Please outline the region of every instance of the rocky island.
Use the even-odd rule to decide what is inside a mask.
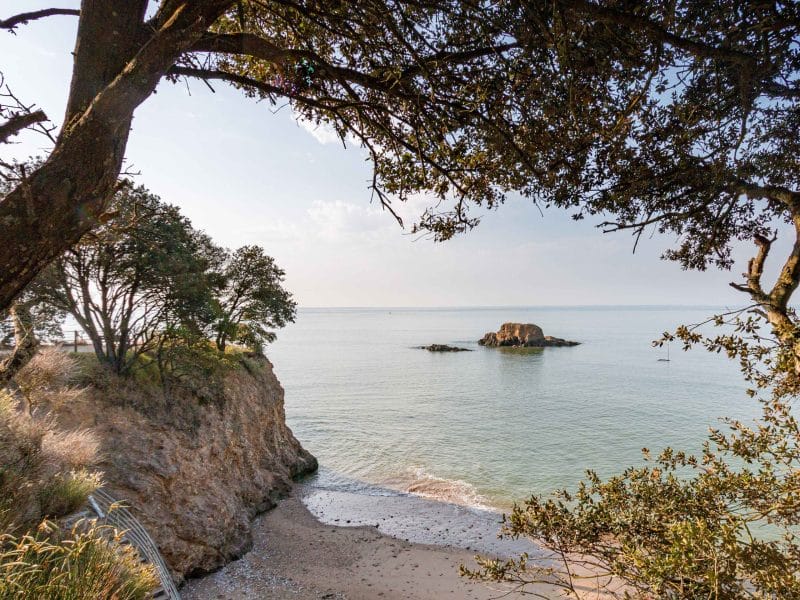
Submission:
[[[497,332],[488,332],[478,343],[483,346],[496,347],[553,347],[574,346],[580,343],[551,336],[545,336],[542,329],[534,324],[504,323]]]

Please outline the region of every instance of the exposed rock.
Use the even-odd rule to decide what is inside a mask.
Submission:
[[[481,345],[495,347],[503,346],[524,347],[576,346],[580,343],[551,336],[545,336],[541,328],[534,324],[504,323],[498,332],[489,332],[477,343]]]
[[[251,545],[250,522],[258,514],[275,506],[278,499],[290,490],[292,478],[316,470],[317,460],[301,447],[286,424],[284,416],[284,392],[268,360],[260,359],[255,367],[239,369],[225,376],[223,396],[218,404],[199,405],[197,398],[187,393],[171,395],[160,408],[136,409],[130,407],[141,401],[142,390],[129,383],[89,390],[79,402],[56,410],[57,421],[67,427],[91,427],[101,440],[104,459],[100,466],[105,472],[106,489],[115,497],[124,500],[153,537],[177,579],[213,570],[242,555]],[[103,398],[114,393],[114,399]]]
[[[473,351],[470,349],[464,348],[446,345],[444,344],[433,344],[426,346],[419,346],[415,348],[427,350],[431,352],[454,352]]]

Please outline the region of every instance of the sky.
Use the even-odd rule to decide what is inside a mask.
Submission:
[[[497,210],[485,214],[478,229],[441,244],[401,229],[389,213],[370,201],[371,170],[364,151],[356,146],[346,147],[328,131],[295,121],[290,107],[257,102],[220,83],[212,91],[202,82],[172,84],[164,81],[136,112],[126,155],[126,170],[137,173],[133,180],[182,210],[197,228],[205,230],[218,243],[232,248],[247,244],[260,244],[286,272],[286,286],[304,307],[595,305],[742,305],[747,299],[727,285],[740,279],[753,248],[746,242],[735,247],[737,262],[732,271],[686,272],[674,263],[658,259],[676,239],[660,236],[642,239],[634,255],[632,238],[628,233],[602,234],[591,219],[574,223],[565,211],[549,210],[543,213],[528,200],[513,197]],[[15,35],[0,30],[0,69],[12,91],[24,101],[42,107],[53,122],[60,125],[69,86],[77,18],[55,17],[21,26]],[[26,133],[0,152],[0,157],[21,159],[47,153],[49,143],[41,136]],[[47,6],[39,1],[3,0],[0,17]],[[399,209],[409,224],[426,208],[429,199],[421,195]],[[772,254],[779,256],[786,241],[779,241]],[[767,277],[780,265],[768,264]],[[78,6],[77,2],[65,1],[59,7]]]

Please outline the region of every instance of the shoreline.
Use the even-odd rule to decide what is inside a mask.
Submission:
[[[504,513],[484,505],[471,505],[451,502],[371,484],[364,485],[357,491],[319,486],[312,481],[296,484],[293,493],[314,518],[324,525],[346,527],[370,527],[387,536],[412,543],[460,550],[503,558],[517,557],[524,552],[537,559],[546,560],[546,552],[530,540],[498,539]]]
[[[360,600],[427,600],[431,598],[486,600],[502,596],[509,599],[524,598],[509,585],[472,582],[459,575],[459,564],[475,568],[474,551],[445,545],[434,545],[403,539],[382,531],[380,526],[355,523],[353,519],[341,519],[358,508],[341,504],[346,498],[329,496],[325,489],[314,501],[317,505],[327,499],[326,515],[341,522],[334,525],[319,520],[304,503],[314,491],[299,483],[291,496],[281,501],[277,507],[258,517],[252,524],[253,546],[245,555],[211,574],[188,580],[181,590],[182,598],[189,600],[242,600],[267,598],[300,600],[321,598]],[[463,529],[471,531],[476,528],[465,524]],[[391,497],[375,497],[381,503]],[[398,523],[407,523],[404,517],[396,519]]]

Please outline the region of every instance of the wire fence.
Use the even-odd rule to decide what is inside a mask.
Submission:
[[[83,331],[77,330],[64,331],[64,337],[60,339],[45,339],[39,343],[44,346],[58,347],[68,352],[94,352],[94,347],[92,341],[87,337]],[[0,354],[11,352],[14,347],[13,343],[3,343],[0,339]],[[105,338],[100,336],[100,342],[104,344]]]
[[[180,595],[175,585],[168,568],[155,543],[146,530],[136,518],[128,509],[102,489],[97,489],[89,498],[89,504],[100,522],[114,527],[122,533],[123,540],[136,549],[142,561],[151,564],[156,568],[162,585],[152,593],[152,598],[156,600],[180,600]]]

